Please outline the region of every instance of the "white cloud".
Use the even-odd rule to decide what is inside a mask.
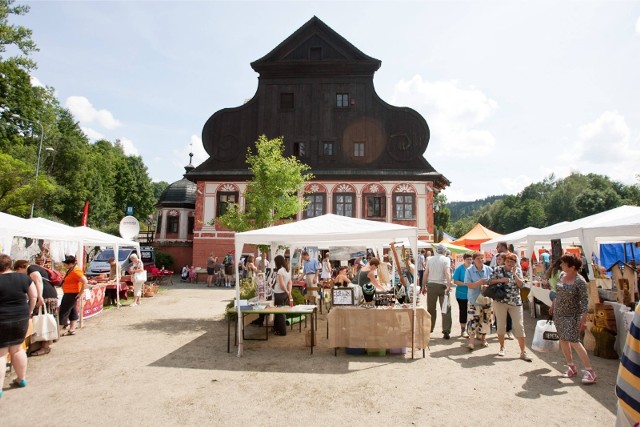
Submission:
[[[139,156],[139,152],[137,148],[134,144],[133,141],[125,137],[120,137],[117,141],[119,142],[122,148],[124,153],[128,156]]]
[[[637,33],[640,33],[640,18],[639,16],[636,22],[635,29]]]
[[[30,76],[30,82],[33,87],[45,87],[35,76],[31,75]]]
[[[574,143],[569,145],[567,149],[558,156],[562,166],[555,173],[559,176],[565,176],[573,171],[584,173],[594,173],[608,176],[612,179],[628,184],[635,183],[635,176],[637,172],[637,166],[640,162],[640,136],[632,137],[632,132],[623,115],[616,111],[606,111],[594,120],[580,127]]]
[[[106,129],[114,129],[122,124],[114,118],[111,112],[105,109],[96,110],[86,97],[80,96],[69,96],[66,101],[66,106],[77,119],[83,124],[88,124],[97,123]]]
[[[88,127],[81,127],[81,129],[87,137],[91,140],[95,141],[103,139],[106,139],[105,135],[104,135],[93,129]]]
[[[193,153],[192,165],[197,166],[210,157],[205,150],[201,138],[196,134],[190,136],[190,144],[184,146],[178,149],[174,149],[172,152],[173,158],[173,165],[180,170],[189,163],[189,153]],[[165,161],[162,157],[161,161]]]
[[[420,75],[416,75],[411,80],[398,82],[395,86],[394,93],[391,98],[391,102],[397,105],[408,105],[417,110],[425,117],[429,124],[432,133],[429,154],[429,158],[447,158],[484,157],[492,153],[496,145],[496,140],[492,133],[480,126],[497,110],[497,103],[475,87],[465,87],[459,82],[455,80],[431,82],[423,79]]]

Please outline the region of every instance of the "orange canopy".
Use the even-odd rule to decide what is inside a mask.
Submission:
[[[459,246],[463,246],[469,249],[476,250],[480,250],[480,244],[484,242],[492,239],[501,237],[503,235],[490,230],[478,223],[467,233],[451,243]]]

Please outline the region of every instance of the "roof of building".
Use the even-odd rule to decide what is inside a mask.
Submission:
[[[172,207],[195,208],[196,193],[197,185],[184,177],[183,178],[169,185],[160,196],[156,205],[158,207]],[[193,155],[191,152],[189,164],[185,168],[185,175],[194,169],[191,160]]]

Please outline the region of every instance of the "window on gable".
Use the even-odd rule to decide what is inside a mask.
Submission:
[[[281,93],[280,96],[280,109],[287,110],[295,109],[294,108],[294,94],[292,93]]]
[[[320,216],[325,213],[325,193],[316,193],[314,194],[309,194],[305,195],[305,198],[308,202],[304,212],[304,218],[310,218]]]
[[[398,193],[393,195],[394,205],[394,219],[402,220],[411,219],[415,219],[415,195],[411,194],[402,193]]]
[[[365,143],[363,142],[355,142],[354,145],[354,157],[364,157],[365,155]]]
[[[352,193],[335,193],[333,198],[334,202],[334,210],[335,214],[348,217],[355,217],[355,195]]]
[[[384,218],[386,214],[385,207],[386,198],[384,194],[371,194],[365,196],[365,218]]]
[[[224,215],[226,212],[230,203],[238,203],[238,199],[239,193],[237,192],[218,192],[217,197],[217,205],[216,216],[218,217]]]
[[[159,215],[157,219],[157,226],[156,231],[157,229],[157,233],[160,233],[162,228],[162,215]]]
[[[333,142],[323,142],[323,148],[322,152],[323,156],[333,156],[334,154],[334,147]]]
[[[349,106],[349,94],[347,93],[337,93],[336,96],[336,107],[339,108],[348,108]]]
[[[294,145],[294,150],[293,152],[294,156],[299,157],[306,157],[307,153],[307,147],[305,142],[295,142]]]
[[[188,223],[187,228],[188,226],[187,233],[189,234],[193,234],[195,222],[195,217],[192,216],[188,218]]]

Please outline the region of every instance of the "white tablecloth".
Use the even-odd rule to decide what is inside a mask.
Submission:
[[[528,298],[532,304],[534,300],[534,297],[542,302],[546,305],[550,307],[552,302],[549,296],[551,290],[540,288],[542,287],[531,286],[530,291]]]

